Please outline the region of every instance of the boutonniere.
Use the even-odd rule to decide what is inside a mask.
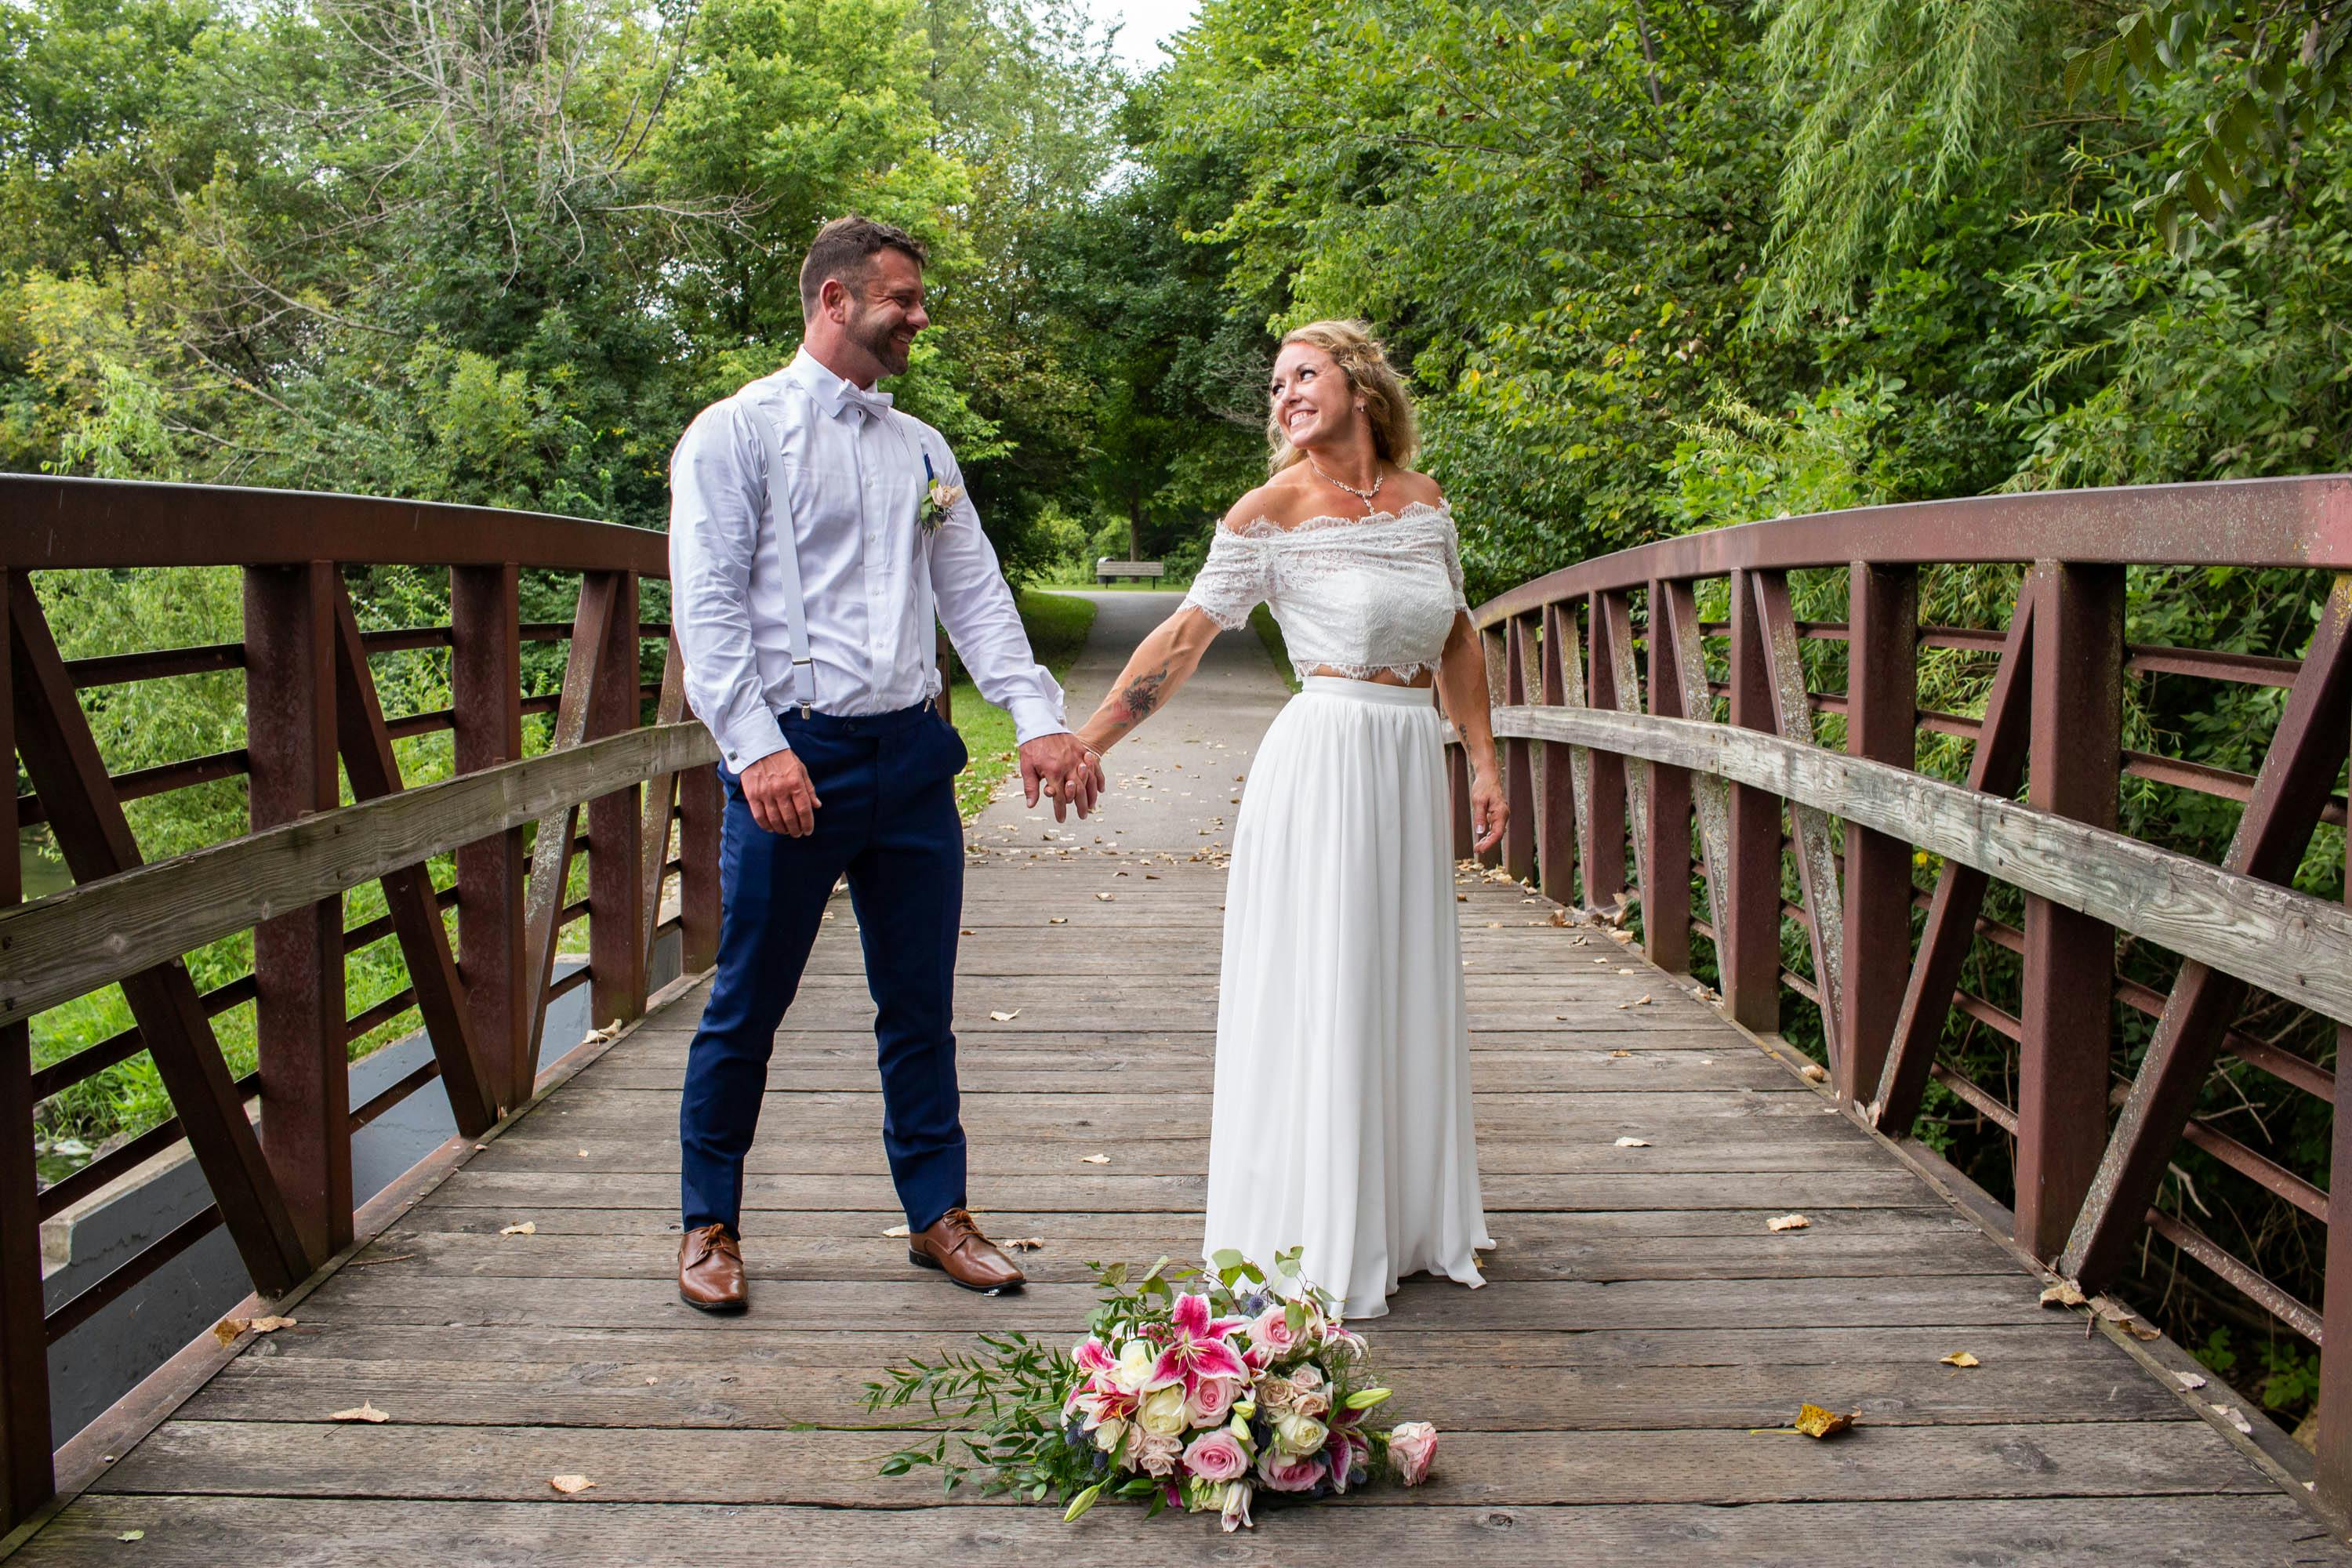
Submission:
[[[945,483],[935,476],[929,457],[926,453],[923,458],[925,473],[925,489],[919,506],[919,522],[925,534],[934,532],[944,520],[946,513],[964,499],[965,492],[962,487]]]

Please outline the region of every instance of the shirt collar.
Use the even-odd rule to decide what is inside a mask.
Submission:
[[[781,374],[796,382],[810,393],[820,409],[829,416],[838,416],[846,409],[856,410],[860,416],[877,417],[892,406],[893,399],[889,394],[860,389],[817,361],[803,347]]]

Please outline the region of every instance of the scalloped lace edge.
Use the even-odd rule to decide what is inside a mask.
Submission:
[[[1414,500],[1396,511],[1373,511],[1357,519],[1328,514],[1307,519],[1295,525],[1284,526],[1261,516],[1240,529],[1220,529],[1223,532],[1237,537],[1251,539],[1276,538],[1337,528],[1375,527],[1415,519],[1423,515],[1451,520],[1450,503],[1430,504]]]

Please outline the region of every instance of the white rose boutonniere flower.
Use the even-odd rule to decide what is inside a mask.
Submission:
[[[935,475],[929,458],[927,453],[923,458],[925,473],[925,488],[919,508],[919,521],[922,531],[928,535],[937,530],[949,511],[963,500],[966,492],[962,487],[945,483]]]

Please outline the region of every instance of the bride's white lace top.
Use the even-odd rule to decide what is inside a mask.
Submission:
[[[1435,669],[1456,614],[1466,610],[1456,531],[1449,508],[1413,501],[1396,513],[1376,512],[1361,519],[1325,517],[1286,528],[1261,519],[1238,531],[1221,526],[1185,600],[1227,631],[1244,626],[1255,604],[1268,604],[1299,676],[1328,668],[1361,679],[1386,673],[1407,679]]]

